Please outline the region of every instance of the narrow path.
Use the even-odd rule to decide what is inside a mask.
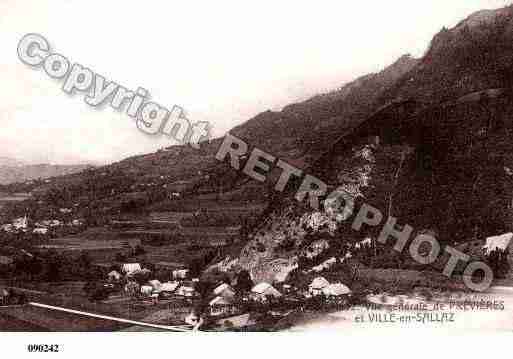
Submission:
[[[171,326],[155,324],[148,323],[115,317],[105,315],[97,314],[76,310],[61,307],[53,306],[35,302],[29,302],[28,304],[32,306],[46,309],[59,311],[90,317],[113,321],[140,326],[166,330],[178,332],[189,332],[193,329],[189,329],[185,326]]]

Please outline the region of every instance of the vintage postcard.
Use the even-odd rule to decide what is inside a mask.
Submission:
[[[389,332],[446,331],[512,332],[513,320],[513,7],[508,0],[484,1],[296,2],[156,1],[142,2],[1,0],[0,5],[1,72],[0,191],[0,334],[10,332],[131,332],[187,333],[218,332],[273,332],[306,333],[322,331],[346,333],[362,331],[370,335]],[[26,341],[25,352],[60,352],[63,345],[56,341]]]

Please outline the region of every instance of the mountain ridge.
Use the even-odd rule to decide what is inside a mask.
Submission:
[[[45,163],[37,164],[27,164],[21,161],[6,158],[2,158],[0,165],[0,185],[5,185],[33,180],[44,179],[76,173],[92,167],[94,166],[88,164],[66,165],[44,164]]]
[[[309,172],[328,184],[328,192],[341,188],[353,196],[358,208],[365,202],[379,209],[385,218],[395,216],[401,225],[411,224],[416,232],[429,231],[443,244],[462,243],[513,230],[513,212],[510,205],[513,197],[513,180],[510,175],[513,162],[511,141],[513,101],[513,6],[488,13],[484,16],[472,15],[451,30],[445,29],[435,36],[428,50],[418,63],[385,91],[375,103],[376,108],[373,114],[335,141],[309,168]],[[301,272],[332,258],[339,264],[347,253],[358,253],[355,244],[367,237],[376,239],[382,227],[368,228],[362,233],[355,232],[325,206],[317,210],[295,201],[295,186],[282,196],[276,196],[267,213],[249,235],[249,241],[239,255],[240,265],[247,270],[259,269],[253,274],[260,280],[274,281],[292,268]],[[379,247],[379,256],[364,264],[378,268],[427,269],[388,249]],[[432,265],[439,268],[445,265],[444,258]],[[315,259],[309,257],[312,252],[316,252]]]

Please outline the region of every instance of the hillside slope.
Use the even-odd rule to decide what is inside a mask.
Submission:
[[[404,55],[394,63],[380,72],[363,76],[335,91],[319,95],[303,102],[287,106],[280,112],[265,112],[230,131],[234,135],[249,142],[253,145],[299,165],[309,164],[319,154],[328,149],[331,143],[345,131],[361,122],[375,111],[378,99],[388,89],[399,79],[415,67],[419,61],[409,55]]]
[[[380,109],[349,133],[341,137],[313,163],[308,171],[328,184],[329,192],[338,189],[350,194],[359,206],[365,202],[379,209],[385,217],[394,216],[400,225],[410,224],[417,232],[426,230],[436,233],[441,243],[460,243],[512,230],[513,168],[512,144],[513,73],[513,7],[490,12],[478,12],[450,30],[445,29],[434,38],[426,55],[407,73],[383,93],[377,102]],[[356,232],[351,229],[351,219],[325,205],[318,212],[298,202],[291,196],[295,193],[292,187],[287,194],[272,203],[268,214],[250,235],[250,240],[239,256],[239,264],[262,280],[277,280],[276,274],[295,268],[305,270],[330,258],[344,259],[357,242],[369,236],[376,238],[382,226]],[[402,261],[396,258],[390,266],[401,266]]]
[[[172,146],[153,153],[131,157],[112,164],[83,172],[54,178],[48,183],[27,183],[7,186],[1,189],[8,192],[32,192],[44,197],[44,193],[54,192],[51,198],[60,198],[60,203],[55,204],[63,207],[79,202],[107,214],[120,211],[125,197],[139,196],[146,199],[140,202],[139,206],[153,205],[157,201],[168,201],[169,196],[185,183],[186,191],[189,195],[211,193],[219,193],[235,190],[241,190],[240,200],[254,200],[252,187],[261,186],[260,193],[266,191],[265,186],[253,183],[247,184],[248,179],[225,164],[217,161],[215,155],[223,139],[216,139],[208,143],[202,143],[200,150],[187,146]],[[329,143],[347,130],[365,119],[373,110],[375,102],[383,91],[389,88],[395,81],[414,67],[418,60],[406,55],[379,73],[363,76],[335,91],[314,97],[301,103],[290,105],[279,112],[264,112],[231,131],[248,140],[250,144],[288,160],[301,167],[309,166],[319,154],[329,148]],[[23,178],[13,171],[10,181]],[[260,200],[266,200],[260,195]]]

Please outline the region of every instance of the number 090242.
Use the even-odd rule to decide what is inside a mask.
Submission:
[[[59,345],[55,344],[50,345],[46,344],[29,344],[27,347],[28,352],[59,352]]]

